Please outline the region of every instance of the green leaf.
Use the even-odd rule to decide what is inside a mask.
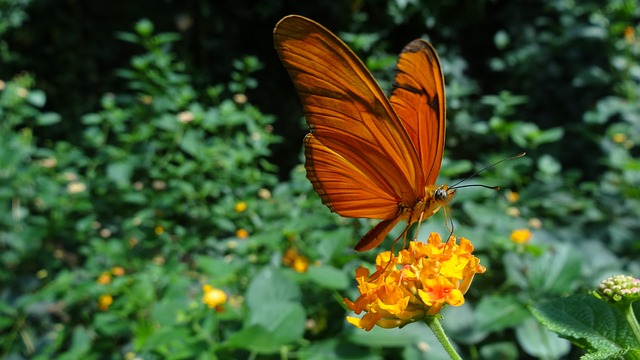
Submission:
[[[147,37],[151,35],[152,34],[154,30],[154,26],[152,22],[148,19],[141,19],[136,23],[135,28],[136,32],[143,37]]]
[[[31,90],[28,95],[28,102],[37,107],[41,107],[45,105],[46,101],[46,96],[44,92],[40,90]]]
[[[129,184],[131,176],[133,171],[133,167],[131,163],[122,161],[123,162],[114,162],[107,165],[107,174],[108,178],[112,180],[120,186],[125,186]]]
[[[255,276],[247,288],[246,297],[249,308],[253,310],[261,309],[267,307],[273,303],[292,301],[299,301],[301,294],[299,286],[286,276],[278,269],[272,267],[266,266]]]
[[[309,267],[308,272],[309,279],[322,287],[329,289],[339,289],[337,290],[346,289],[350,283],[349,278],[345,272],[337,268],[326,265],[319,266],[313,266]]]
[[[459,343],[470,344],[476,344],[480,342],[488,336],[489,332],[485,327],[480,326],[477,320],[477,315],[472,306],[469,302],[465,302],[462,306],[456,307],[445,307],[441,313],[442,317],[442,325],[448,335],[455,341]]]
[[[233,281],[234,278],[236,278],[238,273],[241,269],[240,267],[244,266],[244,262],[240,261],[226,261],[226,259],[207,256],[203,256],[197,255],[195,259],[196,268],[204,275],[211,279],[211,283],[215,285],[218,284],[222,284]]]
[[[402,328],[383,329],[376,326],[369,331],[365,331],[350,324],[345,323],[347,337],[352,343],[370,347],[395,347],[416,344],[421,341],[427,341],[431,345],[441,347],[438,343],[433,334],[426,324],[419,322],[417,323],[412,323]]]
[[[516,325],[520,323],[530,316],[529,312],[524,305],[513,296],[509,295],[498,296],[498,295],[483,297],[476,309],[476,313],[477,326],[488,331],[499,331]]]
[[[529,318],[516,328],[516,337],[521,347],[530,355],[543,359],[557,359],[569,353],[571,347],[568,341],[560,338],[552,332],[546,329],[532,318]]]
[[[447,177],[453,177],[458,176],[463,173],[471,171],[473,167],[473,165],[470,161],[466,160],[451,161],[445,158],[442,165],[441,175]]]
[[[112,313],[100,313],[95,315],[93,322],[94,327],[96,331],[102,335],[109,337],[116,336],[122,336],[129,333],[128,325],[127,322],[123,322],[121,315],[117,315]]]
[[[225,345],[232,348],[237,348],[246,349],[253,352],[265,354],[273,353],[277,353],[282,345],[283,345],[275,339],[273,332],[260,325],[252,325],[230,335]]]
[[[479,352],[481,356],[479,357],[482,359],[502,359],[506,360],[511,359],[518,359],[518,349],[514,342],[499,342],[497,343],[492,343],[481,347]]]
[[[545,327],[585,349],[592,354],[592,359],[600,359],[611,358],[627,352],[629,348],[640,347],[636,340],[621,311],[590,295],[574,295],[569,297],[543,301],[533,304],[530,308],[533,314]]]
[[[183,327],[162,327],[158,329],[154,329],[153,333],[146,340],[143,348],[155,351],[171,352],[174,356],[176,351],[184,351],[184,348],[191,342],[193,342],[193,337],[191,337],[187,328]]]
[[[582,259],[580,254],[573,246],[558,244],[544,252],[541,256],[537,258],[529,266],[529,270],[527,276],[530,287],[534,290],[546,294],[566,294],[575,288],[578,284],[582,277],[581,270]]]
[[[246,294],[247,304],[250,311],[247,322],[242,330],[230,337],[228,345],[234,347],[238,347],[261,353],[273,353],[278,351],[280,347],[300,340],[304,333],[304,325],[306,317],[305,310],[299,302],[301,294],[299,287],[278,269],[271,267],[266,267],[257,274],[249,285]]]
[[[88,125],[98,125],[103,121],[103,117],[99,114],[94,113],[90,113],[83,116],[82,116],[81,120],[83,124]]]
[[[325,340],[313,341],[308,347],[300,349],[298,356],[300,359],[313,360],[338,360],[342,359],[359,360],[378,360],[379,356],[373,354],[362,347],[352,344],[346,343],[337,336]]]
[[[41,126],[46,126],[55,124],[60,122],[61,118],[62,117],[58,114],[53,112],[47,112],[39,115],[37,119],[37,124]]]
[[[198,157],[199,151],[201,151],[202,144],[201,134],[189,128],[185,133],[180,143],[180,148],[191,156]]]
[[[555,142],[561,140],[564,135],[564,129],[560,127],[555,127],[557,128],[552,128],[541,132],[538,136],[534,138],[534,147],[542,144]]]
[[[89,330],[81,326],[78,326],[74,328],[71,341],[71,345],[68,351],[67,351],[61,356],[57,359],[67,360],[78,359],[84,358],[86,354],[88,354],[91,349],[92,339],[93,335],[89,331]]]
[[[561,168],[562,168],[560,164],[556,159],[549,155],[542,155],[538,160],[538,166],[541,172],[550,175],[556,175],[560,172]]]
[[[268,310],[264,310],[251,313],[248,326],[230,336],[226,345],[232,347],[245,349],[259,353],[265,354],[278,352],[282,346],[301,340],[304,333],[304,325],[306,317],[305,311],[300,304],[289,302],[284,303],[271,303]]]

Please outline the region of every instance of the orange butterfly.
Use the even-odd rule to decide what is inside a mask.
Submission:
[[[408,224],[403,233],[415,222],[431,216],[452,199],[456,191],[444,185],[434,185],[440,169],[445,143],[445,100],[443,75],[437,54],[428,42],[418,39],[409,43],[400,54],[391,98],[387,98],[361,60],[335,35],[318,23],[301,16],[291,15],[282,19],[274,29],[275,47],[299,94],[310,131],[304,139],[307,176],[324,203],[333,211],[345,217],[383,219],[357,243],[355,250],[364,251],[377,247],[400,220],[406,220]]]

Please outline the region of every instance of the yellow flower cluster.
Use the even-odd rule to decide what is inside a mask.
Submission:
[[[107,311],[113,302],[113,298],[111,295],[105,294],[107,295],[101,295],[98,299],[98,309],[101,311]]]
[[[238,213],[241,213],[248,209],[247,208],[247,203],[243,201],[240,201],[236,203],[234,207],[234,211]]]
[[[227,302],[227,297],[226,293],[222,290],[213,287],[210,285],[206,284],[202,286],[203,293],[202,302],[210,308],[215,309],[219,312],[223,311],[222,305]]]
[[[532,232],[528,229],[526,228],[522,228],[524,229],[519,229],[513,230],[510,236],[511,241],[518,244],[523,244],[527,243],[531,240],[533,236]]]
[[[283,257],[282,261],[284,265],[289,267],[296,271],[296,272],[303,273],[307,271],[309,266],[309,260],[306,256],[302,255],[294,248],[290,248],[286,250],[286,251]]]
[[[404,249],[396,256],[390,251],[379,254],[376,259],[376,272],[370,275],[369,270],[363,267],[356,270],[356,278],[361,296],[354,302],[344,298],[346,305],[357,314],[365,312],[363,318],[347,317],[347,321],[358,327],[369,331],[376,325],[385,328],[400,327],[412,322],[437,315],[444,305],[461,306],[464,302],[463,296],[469,288],[475,274],[484,272],[486,268],[479,263],[479,259],[472,255],[473,246],[468,239],[460,238],[459,245],[453,236],[444,244],[438,233],[431,233],[427,243],[419,242],[410,242],[408,249]]]

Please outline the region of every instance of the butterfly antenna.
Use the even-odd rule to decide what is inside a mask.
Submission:
[[[460,184],[476,176],[481,173],[498,165],[506,161],[513,160],[525,156],[527,152],[522,152],[522,153],[506,158],[500,160],[483,168],[476,172],[459,181],[450,187],[450,189],[457,189],[465,187],[474,186],[478,186],[487,188],[495,190],[499,190],[500,188],[496,186],[477,185],[473,185],[457,186]]]

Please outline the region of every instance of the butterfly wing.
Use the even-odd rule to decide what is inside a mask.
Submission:
[[[425,175],[425,183],[419,183],[418,195],[421,200],[426,195],[424,185],[433,185],[438,175],[441,164],[444,149],[445,131],[445,104],[444,81],[439,60],[435,51],[431,45],[425,41],[419,39],[411,42],[403,49],[399,57],[393,91],[390,101],[403,124],[417,150],[420,164]],[[366,234],[356,246],[356,250],[365,251],[375,247],[385,238],[387,234],[397,223],[399,218],[382,221]],[[432,215],[425,213],[426,217]]]
[[[435,50],[429,43],[421,39],[417,39],[408,44],[402,51],[399,57],[393,91],[390,100],[394,109],[403,123],[417,151],[426,179],[426,185],[434,185],[439,172],[444,151],[445,135],[445,95],[444,80],[440,63]],[[425,193],[420,193],[421,198]]]
[[[324,27],[313,21],[303,17],[292,15],[284,18],[277,24],[274,33],[275,47],[300,96],[308,124],[311,131],[305,138],[305,148],[307,176],[324,203],[332,210],[345,217],[391,219],[398,216],[399,204],[412,205],[423,190],[424,177],[418,154],[407,133],[389,101],[365,66],[343,42]]]

